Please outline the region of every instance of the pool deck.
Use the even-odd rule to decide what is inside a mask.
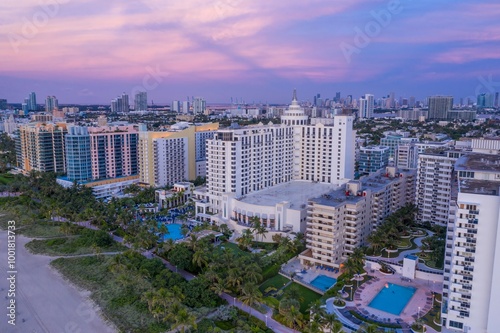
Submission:
[[[417,319],[420,309],[420,317],[424,316],[432,307],[432,292],[441,293],[442,284],[420,279],[414,279],[410,282],[401,279],[401,275],[397,274],[391,275],[385,275],[377,271],[368,274],[373,278],[359,287],[354,296],[354,301],[347,303],[347,307],[354,308],[358,313],[363,314],[374,320],[385,322],[396,323],[397,319],[411,325]],[[387,284],[385,283],[391,283],[403,286],[416,288],[415,292],[399,316],[367,306]],[[313,280],[320,275],[325,275],[336,279],[341,274],[315,268],[307,268],[301,265],[299,259],[295,258],[282,266],[282,270],[288,274],[295,273],[296,278],[308,284]],[[427,325],[427,333],[435,332]],[[330,311],[331,304],[327,303],[327,309]],[[302,269],[306,269],[306,273],[300,273]],[[349,292],[350,288],[346,287],[344,291]]]
[[[289,275],[295,272],[295,278],[299,280],[308,284],[320,275],[324,275],[333,278],[337,279],[340,273],[335,273],[333,272],[312,267],[311,268],[303,266],[298,258],[294,258],[287,263],[282,266],[282,270]],[[305,269],[307,273],[302,273],[300,272]]]
[[[353,302],[348,302],[348,306],[355,307],[358,312],[366,315],[376,320],[390,322],[395,322],[399,319],[409,324],[413,323],[419,315],[422,317],[431,309],[433,300],[432,296],[432,292],[441,293],[441,284],[423,280],[415,279],[410,282],[401,279],[400,275],[393,275],[387,276],[377,271],[371,275],[375,277],[361,286],[355,293]],[[367,305],[370,303],[385,286],[386,282],[408,287],[418,288],[398,317],[390,313],[372,308]]]

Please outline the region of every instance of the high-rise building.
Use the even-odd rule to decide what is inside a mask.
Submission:
[[[119,101],[119,107],[122,111],[120,112],[128,112],[130,111],[129,96],[125,93],[124,92],[121,96],[121,99],[117,100]],[[121,104],[120,106],[120,102],[121,100]]]
[[[7,99],[0,99],[0,110],[6,110],[8,106],[7,101]]]
[[[458,192],[455,202],[451,203],[455,211],[447,228],[447,237],[443,291],[442,320],[447,332],[463,332],[474,333],[497,332],[500,325],[500,317],[497,312],[500,307],[500,286],[498,282],[500,278],[500,213],[500,161],[497,155],[490,155],[471,153],[460,158],[456,161],[455,168],[458,174],[456,183]]]
[[[496,92],[495,95],[494,105],[495,107],[499,107],[500,106],[499,102],[500,104],[499,97],[499,92]]]
[[[374,96],[370,94],[366,94],[358,100],[360,104],[359,107],[359,118],[368,119],[372,118],[373,116],[374,104]]]
[[[181,109],[181,103],[179,101],[175,100],[174,100],[171,105],[171,111],[175,112],[180,113]]]
[[[66,172],[66,157],[65,142],[64,138],[67,132],[67,127],[65,123],[32,123],[25,125],[19,127],[19,134],[17,138],[18,142],[16,146],[18,159],[18,166],[24,173],[28,173],[32,170],[44,172],[51,172],[62,173]]]
[[[390,108],[395,108],[396,106],[395,93],[393,92],[392,91],[389,95],[389,102]]]
[[[127,94],[123,93],[122,95],[111,101],[111,112],[115,113],[125,113],[130,111],[129,98]]]
[[[495,99],[495,95],[493,94],[487,93],[483,93],[477,96],[477,107],[480,108],[490,108],[494,106]]]
[[[414,108],[416,104],[415,102],[415,98],[414,96],[410,96],[408,104],[409,109],[410,108]]]
[[[345,102],[345,105],[348,106],[352,106],[352,104],[353,100],[352,95],[347,95]]]
[[[53,113],[53,112],[58,110],[58,101],[56,97],[54,96],[47,96],[45,106],[45,112],[49,113]]]
[[[13,115],[11,115],[3,122],[4,132],[8,134],[14,134],[14,133],[17,129],[18,125],[15,120]]]
[[[336,95],[334,99],[334,102],[339,103],[341,100],[341,92],[336,92]]]
[[[309,124],[309,119],[300,105],[294,92],[292,103],[281,118],[281,124],[258,125],[241,128],[231,128],[219,130],[213,139],[207,141],[207,194],[211,212],[221,214],[213,218],[223,221],[235,218],[246,220],[255,213],[264,214],[267,226],[281,230],[288,224],[297,232],[305,229],[305,211],[298,207],[305,206],[307,198],[297,198],[293,214],[288,215],[283,212],[293,203],[288,203],[284,206],[278,197],[283,196],[283,191],[296,191],[292,181],[300,182],[301,186],[305,188],[309,184],[323,184],[323,191],[354,178],[354,155],[355,133],[352,128],[353,116],[341,115],[326,119],[315,118],[315,124]],[[245,213],[238,213],[239,205],[245,205],[235,198],[252,195],[252,209],[244,209]],[[264,196],[263,191],[272,191],[276,188],[276,193],[268,194],[274,199],[267,201],[259,201],[257,197]],[[262,204],[256,205],[256,200]]]
[[[448,116],[447,113],[452,109],[453,105],[453,96],[430,96],[429,99],[429,107],[428,120],[446,120]]]
[[[358,180],[351,180],[340,188],[312,199],[308,200],[306,239],[308,249],[299,255],[301,264],[307,266],[324,266],[332,268],[338,268],[356,248],[367,245],[367,239],[371,232],[379,226],[387,216],[406,205],[413,203],[415,195],[415,170],[409,171],[401,171],[394,167],[388,167]]]
[[[185,180],[192,180],[199,176],[204,176],[206,160],[206,139],[213,137],[215,132],[218,128],[218,123],[210,123],[197,126],[186,126],[179,129],[172,129],[168,131],[157,132],[147,131],[144,125],[140,125],[139,138],[139,168],[140,182],[152,186],[158,187],[168,185]]]
[[[31,111],[37,111],[37,107],[36,96],[35,92],[31,92],[29,95],[28,100],[28,110]]]
[[[87,127],[75,126],[68,126],[68,132],[65,138],[67,169],[67,176],[68,180],[73,181],[84,182],[92,180],[92,162],[91,160],[92,156],[90,148],[90,137]]]
[[[395,162],[397,167],[403,169],[417,169],[418,163],[418,149],[414,142],[407,142],[405,143],[401,143],[397,146],[395,156]]]
[[[416,204],[418,208],[417,221],[421,223],[426,222],[446,226],[449,221],[451,193],[451,185],[454,178],[454,167],[455,161],[464,153],[456,151],[452,151],[445,149],[428,149],[424,152],[419,154],[418,158],[417,177],[417,191]]]
[[[92,166],[92,179],[103,179],[120,177],[134,175],[138,175],[138,131],[137,126],[131,125],[121,126],[88,127],[88,132],[90,139],[90,147]]]
[[[134,97],[134,111],[146,111],[148,106],[147,103],[147,92],[137,92]]]
[[[366,147],[360,147],[358,166],[359,165],[358,170],[360,174],[365,173],[374,173],[384,168],[388,165],[389,159],[389,147],[383,146],[370,146]]]
[[[182,113],[184,114],[188,114],[190,111],[190,105],[189,101],[183,101],[182,104]]]
[[[206,102],[203,98],[199,97],[195,97],[192,104],[193,109],[193,113],[196,115],[200,114],[204,114],[206,107]]]

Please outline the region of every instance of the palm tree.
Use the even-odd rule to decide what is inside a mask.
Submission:
[[[147,303],[148,305],[148,309],[151,313],[152,312],[154,304],[155,298],[155,292],[151,290],[149,290],[142,294],[141,299],[142,301]]]
[[[385,244],[384,239],[378,232],[372,232],[368,237],[368,241],[370,244],[370,246],[373,250],[374,254],[384,247]]]
[[[237,267],[233,268],[231,268],[228,272],[227,282],[228,284],[229,285],[236,289],[240,287],[242,283],[243,279],[242,275],[241,274],[241,269]]]
[[[358,266],[355,261],[350,258],[348,258],[348,260],[344,262],[341,266],[342,266],[343,273],[344,273],[348,276],[353,276],[353,275],[358,273]]]
[[[262,271],[260,267],[255,263],[246,266],[244,276],[245,274],[245,279],[250,282],[257,283],[262,279],[261,271]]]
[[[196,251],[199,244],[198,242],[198,238],[195,234],[191,234],[189,238],[188,239],[188,246],[191,250]]]
[[[320,300],[318,299],[310,304],[309,307],[309,311],[311,315],[311,318],[313,315],[317,315],[321,317],[319,318],[324,318],[327,314],[325,309],[322,304]]]
[[[180,331],[183,333],[185,332],[186,326],[196,328],[196,317],[192,314],[189,312],[187,308],[183,307],[176,313],[174,318],[175,322],[172,326],[173,329],[180,327]]]
[[[335,313],[329,313],[324,316],[324,324],[325,328],[329,328],[330,329],[330,333],[339,333],[343,332],[342,330],[343,326],[341,322],[340,321],[339,322]]]
[[[262,294],[258,288],[254,283],[249,282],[244,285],[243,284],[242,292],[242,296],[239,298],[242,303],[250,307],[250,316],[252,313],[252,305],[262,300]]]
[[[357,267],[358,267],[358,272],[362,270],[364,266],[365,255],[363,249],[358,247],[359,248],[355,248],[353,252],[350,256],[350,259],[352,259]]]
[[[224,293],[229,292],[229,290],[226,281],[222,280],[211,285],[211,287],[210,289],[219,296],[223,294]]]
[[[201,269],[202,268],[208,264],[208,262],[206,258],[206,254],[204,251],[200,250],[197,250],[193,255],[192,263],[196,265]]]
[[[298,306],[292,305],[289,310],[284,316],[286,324],[292,327],[293,329],[302,327],[303,323],[303,316],[301,312],[299,311],[300,307]]]

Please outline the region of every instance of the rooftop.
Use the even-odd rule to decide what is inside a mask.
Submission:
[[[281,184],[240,197],[238,200],[245,203],[264,206],[274,206],[277,204],[285,201],[290,203],[292,208],[305,208],[308,199],[322,193],[326,193],[337,187],[336,185],[323,183],[303,181],[291,181],[286,183]]]
[[[455,171],[483,171],[500,172],[500,156],[496,155],[484,154],[475,153],[471,153],[461,157],[456,161],[455,166]]]
[[[469,179],[465,179],[460,181],[459,185],[459,189],[460,193],[478,194],[499,196],[500,190],[500,181],[483,180]]]
[[[385,189],[387,185],[400,179],[399,174],[403,174],[403,177],[407,177],[411,175],[415,176],[415,171],[403,170],[399,170],[395,177],[387,176],[384,170],[379,171],[379,172],[363,177],[356,181],[350,181],[349,183],[361,182],[361,191],[369,191],[376,193]],[[363,196],[351,193],[346,196],[346,190],[347,186],[345,185],[338,189],[310,200],[315,203],[322,205],[335,207],[347,203],[355,203],[363,199]]]

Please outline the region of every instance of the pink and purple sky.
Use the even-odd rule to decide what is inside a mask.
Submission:
[[[188,96],[204,96],[208,102],[229,102],[230,97],[243,98],[246,102],[288,103],[293,88],[297,88],[300,100],[311,100],[316,92],[329,99],[338,91],[358,97],[365,93],[373,93],[377,98],[394,91],[397,96],[416,96],[418,100],[434,94],[449,94],[457,97],[472,97],[479,92],[500,91],[500,3],[496,0],[467,1],[463,0],[383,0],[311,0],[307,1],[261,0],[46,0],[3,0],[0,5],[0,96],[13,103],[20,102],[32,91],[36,92],[40,104],[48,94],[57,96],[60,103],[94,103],[105,104],[122,92],[131,93],[137,90],[147,90],[149,99],[158,104],[184,99]],[[369,32],[367,38],[356,37],[357,31]],[[377,24],[374,13],[384,20]],[[346,49],[353,53],[346,58]]]

